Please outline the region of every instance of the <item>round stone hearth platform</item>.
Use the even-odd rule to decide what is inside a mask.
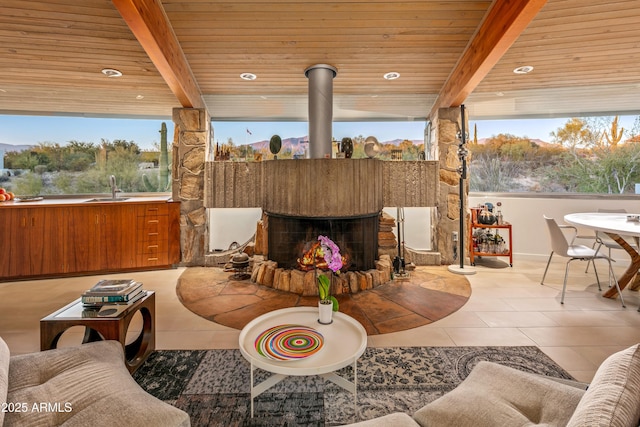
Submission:
[[[467,302],[471,294],[470,284],[464,276],[450,273],[445,266],[419,266],[410,274],[409,278],[397,279],[370,290],[338,296],[341,312],[348,314],[362,323],[369,335],[385,334],[414,328],[432,323],[457,311]],[[177,295],[184,306],[197,315],[222,325],[237,329],[241,329],[254,318],[267,312],[283,308],[298,306],[317,306],[318,296],[304,296],[259,285],[248,280],[233,280],[233,274],[216,267],[188,267],[180,277],[177,287]]]

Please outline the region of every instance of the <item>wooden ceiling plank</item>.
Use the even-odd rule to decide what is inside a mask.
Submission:
[[[434,117],[439,109],[460,106],[469,95],[507,51],[543,7],[547,0],[523,0],[521,1],[494,1],[486,16],[444,84],[430,112],[428,117]]]
[[[192,71],[168,20],[159,0],[111,0],[119,12],[182,106],[186,108],[205,108],[201,93]]]
[[[284,2],[267,1],[262,3],[241,1],[225,2],[216,1],[200,2],[193,1],[183,2],[175,2],[164,0],[163,4],[166,12],[171,15],[175,13],[227,13],[232,14],[252,12],[265,10],[278,12],[284,14],[304,12],[329,11],[352,14],[364,11],[377,12],[414,11],[431,15],[438,14],[446,15],[479,13],[483,15],[491,1],[465,2],[463,6],[453,11],[449,3],[431,1],[397,2],[385,0],[380,2],[327,1],[307,2],[302,1]]]

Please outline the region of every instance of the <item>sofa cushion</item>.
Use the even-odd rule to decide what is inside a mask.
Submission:
[[[469,375],[457,388],[425,406],[414,414],[414,418],[421,426],[428,427],[446,426],[469,427],[520,426],[529,425],[565,426],[585,391],[578,388],[547,379],[538,375],[523,372],[515,369],[490,362],[482,361],[477,364]]]
[[[587,391],[581,400],[569,422],[567,427],[586,426],[628,426],[637,427],[640,419],[640,343],[629,348],[609,356],[599,367]]]
[[[369,420],[359,422],[345,426],[346,427],[421,427],[410,416],[405,413],[397,412],[380,417]]]
[[[8,381],[8,373],[10,356],[10,352],[8,347],[2,338],[0,336],[0,404],[4,403],[8,403],[7,399]],[[2,426],[4,418],[5,408],[0,408],[0,426]]]
[[[122,345],[116,341],[103,341],[72,347],[15,356],[10,359],[8,401],[27,403],[27,412],[6,413],[4,427],[20,425],[49,426],[63,424],[67,427],[78,426],[152,426],[189,426],[190,422],[188,414],[148,394],[133,380],[125,365]]]

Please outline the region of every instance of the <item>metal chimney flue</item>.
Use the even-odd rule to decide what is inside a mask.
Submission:
[[[332,151],[332,140],[333,136],[332,131],[333,107],[333,79],[337,74],[337,69],[331,65],[323,64],[318,64],[310,67],[305,70],[305,76],[309,79],[308,90],[309,134],[309,158],[330,158]]]

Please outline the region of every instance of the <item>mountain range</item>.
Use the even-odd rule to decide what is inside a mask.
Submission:
[[[529,138],[529,141],[536,144],[541,147],[549,146],[550,145],[554,145],[554,144],[535,138]],[[479,138],[478,141],[478,145],[483,145],[485,144],[490,140],[494,138]],[[471,142],[473,141],[468,141]]]
[[[305,145],[308,144],[308,136],[303,136],[301,137],[291,137],[283,139],[282,140],[281,152],[285,152],[289,150],[293,153],[300,153],[304,152]],[[256,151],[269,148],[269,139],[248,144]],[[382,145],[392,145],[399,146],[405,139],[395,139],[388,141],[378,141]],[[411,140],[415,145],[419,145],[423,144],[423,140]]]
[[[21,151],[29,149],[33,146],[31,145],[15,145],[3,143],[0,143],[0,151],[7,152],[17,151]]]

